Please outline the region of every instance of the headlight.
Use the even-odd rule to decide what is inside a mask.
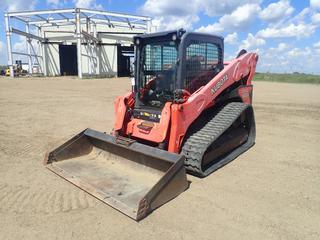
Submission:
[[[175,41],[176,41],[177,37],[177,35],[175,34],[172,35],[172,40]]]

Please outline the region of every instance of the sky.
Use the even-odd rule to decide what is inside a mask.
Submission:
[[[153,18],[152,22],[158,31],[184,28],[190,31],[196,31],[219,35],[225,37],[225,60],[232,60],[242,48],[259,54],[259,60],[257,70],[261,72],[272,72],[283,73],[298,72],[320,74],[320,0],[282,0],[278,1],[264,0],[158,0],[68,0],[0,0],[0,65],[7,65],[6,44],[4,22],[4,12],[9,11],[38,10],[47,9],[81,7],[133,14],[145,15]],[[22,37],[16,37],[12,43],[14,51],[25,51],[25,43]]]

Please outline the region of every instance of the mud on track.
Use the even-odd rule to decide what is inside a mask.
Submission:
[[[177,198],[157,210],[139,224],[135,222],[63,180],[43,167],[43,153],[88,127],[102,131],[110,131],[113,123],[113,99],[130,89],[129,80],[125,78],[115,79],[95,79],[79,80],[74,78],[18,79],[0,78],[0,239],[130,239],[134,237],[140,239],[285,239],[320,239],[320,154],[318,150],[320,142],[320,86],[314,85],[275,83],[259,82],[255,83],[254,104],[257,126],[257,142],[254,147],[230,164],[204,179],[187,176],[191,183],[190,188]]]

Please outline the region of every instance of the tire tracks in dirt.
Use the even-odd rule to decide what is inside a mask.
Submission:
[[[98,202],[93,197],[87,196],[88,194],[80,190],[57,190],[48,192],[46,189],[32,189],[28,187],[24,186],[9,186],[5,184],[0,184],[0,212],[5,212],[24,213],[28,212],[33,213],[51,213],[66,212],[81,209],[85,209],[96,206]]]

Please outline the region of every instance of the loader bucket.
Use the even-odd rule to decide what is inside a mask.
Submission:
[[[151,211],[172,199],[184,191],[188,186],[184,164],[184,156],[172,153],[135,142],[129,139],[122,139],[119,144],[119,138],[90,129],[87,129],[82,132],[51,152],[47,153],[45,159],[46,167],[63,178],[116,209],[137,221],[147,216]]]

